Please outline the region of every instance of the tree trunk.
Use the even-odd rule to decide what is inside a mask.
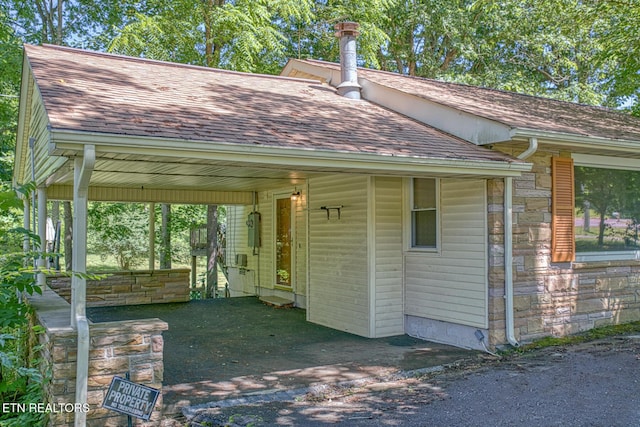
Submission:
[[[217,238],[218,220],[217,205],[207,205],[207,269],[206,292],[206,298],[215,298],[215,295],[217,287],[217,259],[218,245]]]
[[[63,14],[63,0],[58,0],[57,9],[57,18],[56,39],[56,44],[61,45],[62,45],[62,36]]]
[[[71,203],[70,201],[66,201],[63,203],[64,219],[64,243],[65,265],[65,270],[68,272],[72,271],[72,230],[73,219]]]
[[[171,204],[161,204],[162,219],[161,232],[160,265],[160,269],[171,269],[171,235],[170,231],[171,225]]]
[[[605,215],[607,214],[603,211],[604,212],[600,212],[600,222],[599,226],[598,245],[600,247],[602,247],[604,243],[604,234],[606,226],[605,219]]]

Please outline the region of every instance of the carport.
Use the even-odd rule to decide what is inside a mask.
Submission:
[[[333,384],[373,377],[387,377],[407,371],[422,370],[452,363],[471,354],[469,350],[423,341],[404,335],[387,338],[369,339],[306,322],[304,310],[293,308],[277,308],[263,304],[255,297],[242,297],[192,301],[184,303],[88,308],[88,316],[94,322],[152,318],[159,318],[169,323],[169,329],[164,332],[164,365],[163,398],[165,414],[177,412],[181,407],[283,390],[300,390],[319,384]]]
[[[344,270],[335,269],[335,260],[344,260],[334,246],[345,234],[304,223],[306,244],[298,243],[300,267],[321,292],[306,311],[323,314],[339,328],[371,337],[402,334],[404,327],[401,252],[393,251],[391,264],[385,264],[384,248],[379,248],[380,265],[392,265],[393,281],[383,274],[376,275],[374,252],[365,250],[375,242],[372,227],[375,177],[380,175],[380,189],[388,177],[398,182],[409,177],[474,177],[517,176],[529,166],[506,155],[478,147],[369,102],[338,97],[334,88],[317,81],[245,74],[103,54],[62,47],[26,45],[25,49],[14,176],[16,186],[34,181],[37,187],[38,229],[44,241],[47,200],[74,200],[73,271],[86,273],[87,201],[239,205],[252,206],[261,192],[284,191],[287,200],[293,193],[307,197],[299,206],[303,217],[311,212],[325,224],[340,218],[342,203],[319,202],[337,195],[336,187],[341,187],[340,197],[349,202],[359,199],[360,209],[342,209],[343,227],[363,233],[351,237],[344,249],[356,257]],[[76,403],[86,402],[91,338],[86,317],[86,279],[79,275],[72,278],[71,307],[66,326],[77,332]],[[321,241],[323,254],[314,258],[325,263],[308,269],[309,240]],[[342,353],[345,359],[326,361],[328,366],[347,364],[350,357],[330,346],[323,352],[322,346],[309,349],[307,354]],[[309,208],[309,184],[313,179],[322,181],[315,194],[318,206]],[[390,211],[397,216],[401,211],[401,191],[389,190],[393,197]],[[297,339],[303,340],[304,312],[294,310],[298,315]],[[277,372],[311,368],[289,364],[276,368]],[[31,222],[29,202],[25,200],[25,226]],[[326,273],[335,273],[345,280],[334,293],[337,281]],[[182,325],[169,323],[169,333],[180,333]],[[379,295],[373,292],[368,277],[375,277]],[[388,229],[399,243],[402,229]],[[238,323],[246,331],[253,329],[251,321]],[[83,424],[85,414],[78,413],[76,423]],[[190,327],[199,325],[185,317]],[[264,370],[251,375],[274,373]],[[366,339],[350,337],[365,344]],[[352,226],[345,218],[356,220]],[[167,373],[164,382],[172,381]]]

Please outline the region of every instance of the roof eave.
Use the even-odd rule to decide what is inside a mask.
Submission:
[[[31,77],[32,73],[28,60],[27,55],[23,53],[23,59],[21,80],[17,130],[16,135],[16,143],[12,181],[13,186],[16,187],[21,183],[26,182],[24,175],[24,164],[27,154],[25,145],[23,141],[28,141],[29,123],[27,116],[31,107],[32,86],[35,84]]]
[[[523,128],[514,128],[511,133],[512,139],[521,138],[537,138],[552,143],[556,143],[568,147],[572,147],[584,149],[595,149],[623,153],[627,153],[631,152],[640,153],[640,141],[633,140],[615,139],[600,137],[567,133]]]
[[[149,156],[194,158],[248,164],[264,164],[276,167],[290,167],[294,165],[301,167],[337,170],[343,169],[360,170],[364,173],[390,174],[408,176],[415,173],[423,173],[486,176],[520,176],[522,172],[530,171],[532,165],[521,161],[433,158],[388,155],[280,147],[270,147],[228,143],[217,143],[209,141],[198,141],[173,138],[151,137],[110,134],[70,130],[52,129],[50,155],[68,155],[69,151],[81,152],[84,145],[89,144],[95,145],[97,153],[104,152]]]

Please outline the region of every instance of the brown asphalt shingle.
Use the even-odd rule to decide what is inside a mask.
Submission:
[[[368,153],[384,156],[477,160],[508,162],[517,161],[506,155],[467,142],[365,101],[352,101],[337,95],[332,87],[311,81],[225,71],[207,68],[111,55],[55,46],[26,46],[25,51],[43,100],[52,128],[120,135],[162,137],[221,144],[247,144],[256,146],[352,153]]]
[[[616,140],[640,141],[640,118],[609,109],[498,90],[397,74],[383,71],[359,68],[358,73],[361,78],[417,96],[439,104],[447,106],[515,128],[567,134]],[[314,60],[303,60],[314,65],[339,70],[338,64]]]

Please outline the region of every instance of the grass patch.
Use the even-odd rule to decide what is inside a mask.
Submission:
[[[523,345],[514,351],[522,353],[529,351],[550,347],[572,345],[583,343],[613,336],[633,334],[634,333],[640,333],[640,321],[636,321],[618,325],[610,325],[591,329],[587,331],[564,337],[545,337],[528,344]]]

